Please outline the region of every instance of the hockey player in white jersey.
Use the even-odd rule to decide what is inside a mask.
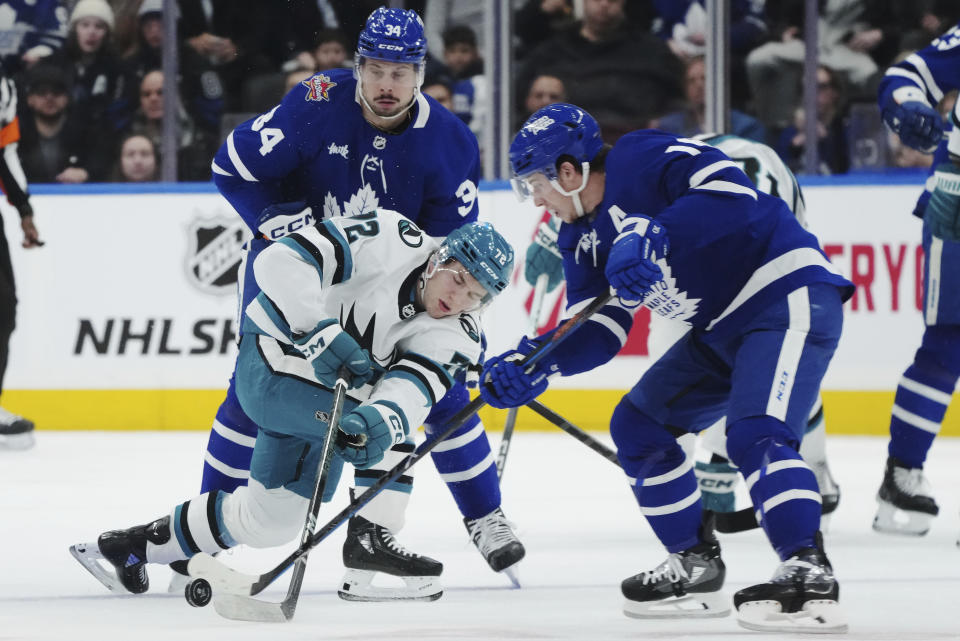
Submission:
[[[235,385],[243,409],[260,427],[252,459],[250,483],[229,493],[213,490],[176,506],[170,514],[145,525],[102,533],[96,543],[74,545],[70,550],[77,560],[111,590],[141,593],[149,589],[145,563],[168,563],[189,558],[200,551],[213,554],[241,543],[260,548],[284,544],[299,534],[316,480],[320,443],[325,434],[337,371],[346,366],[351,383],[339,429],[349,434],[366,434],[365,446],[337,443],[324,498],[331,499],[344,460],[363,470],[377,463],[393,445],[413,442],[412,433],[434,405],[481,356],[480,327],[476,313],[508,285],[513,263],[513,249],[488,223],[470,223],[451,232],[439,245],[413,223],[394,211],[378,210],[357,216],[330,219],[281,239],[261,252],[252,268],[260,292],[247,307]],[[348,573],[341,590],[346,598],[363,599],[377,571],[406,580],[407,588],[394,590],[398,598],[429,600],[439,598],[441,565],[397,547],[389,530],[355,515],[350,524],[358,544],[343,548]]]

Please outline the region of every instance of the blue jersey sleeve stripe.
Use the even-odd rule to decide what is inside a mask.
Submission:
[[[211,169],[213,173],[224,176],[233,177],[231,173],[221,168],[215,161],[211,161]]]
[[[291,329],[284,315],[277,305],[264,293],[260,292],[256,299],[272,323],[287,337],[291,336]]]
[[[298,233],[293,233],[277,241],[296,252],[304,261],[314,267],[322,278],[324,271],[324,261],[323,256],[319,248]]]
[[[621,347],[627,342],[627,331],[616,321],[612,318],[603,314],[603,309],[593,315],[589,320],[600,325],[612,333],[619,342]]]
[[[691,175],[689,179],[689,187],[695,188],[702,184],[708,177],[724,169],[729,168],[740,169],[732,160],[721,160],[712,163],[698,170]]]
[[[943,92],[937,84],[924,59],[916,53],[912,53],[904,60],[913,66],[920,75],[928,92],[934,97],[934,103],[939,102],[943,97]]]
[[[390,367],[384,378],[400,378],[410,381],[419,389],[430,406],[433,406],[437,400],[428,382],[422,372],[408,366],[399,363]]]
[[[249,182],[259,182],[247,168],[240,157],[235,145],[234,138],[234,131],[231,131],[227,138],[227,147],[228,155],[234,167],[242,178]]]
[[[352,253],[347,242],[336,227],[331,221],[326,221],[316,226],[319,233],[330,243],[334,250],[336,265],[332,279],[332,284],[342,283],[350,278],[352,274]]]
[[[749,187],[734,182],[723,180],[714,180],[695,187],[696,190],[712,191],[748,195],[757,201],[757,195],[755,190]]]

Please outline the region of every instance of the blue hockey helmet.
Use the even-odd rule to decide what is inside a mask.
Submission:
[[[571,195],[557,185],[556,162],[560,156],[569,155],[579,162],[584,173],[584,185],[589,172],[589,164],[603,147],[599,124],[591,115],[577,106],[565,103],[555,103],[541,108],[529,117],[511,143],[509,157],[513,174],[512,184],[518,196],[523,199],[531,194],[530,184],[523,179],[537,173],[542,173],[562,194]]]
[[[427,46],[423,22],[415,11],[396,8],[380,7],[371,13],[359,35],[357,50],[357,56],[367,58],[398,63],[409,63],[421,66],[426,54]]]
[[[497,232],[489,222],[474,222],[462,226],[452,231],[441,244],[437,252],[437,260],[441,264],[452,259],[458,260],[484,288],[488,294],[481,302],[486,304],[507,287],[512,274],[514,259],[514,250],[501,234]]]

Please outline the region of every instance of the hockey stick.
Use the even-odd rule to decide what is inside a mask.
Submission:
[[[568,421],[563,417],[535,399],[526,406],[565,432],[572,436],[609,461],[619,466],[620,464],[616,454],[613,450],[597,440],[584,430]]]
[[[278,603],[263,601],[230,593],[222,594],[215,594],[213,601],[215,610],[222,616],[229,619],[262,622],[285,622],[293,618],[298,602],[308,558],[306,553],[296,560],[287,593],[284,599]],[[308,541],[316,529],[317,519],[325,490],[333,450],[334,436],[338,431],[348,384],[345,378],[346,371],[340,370],[334,389],[334,397],[326,434],[322,443],[318,473],[301,537],[301,547]]]
[[[487,403],[482,396],[477,396],[451,419],[446,428],[433,439],[425,442],[398,464],[382,476],[364,492],[351,500],[349,504],[276,566],[262,575],[256,576],[239,572],[228,567],[207,553],[199,553],[190,559],[187,570],[192,577],[206,579],[212,587],[234,595],[251,596],[259,594],[281,574],[344,523],[385,488],[387,484],[396,480],[465,423],[472,415]],[[532,366],[590,318],[595,313],[610,301],[613,295],[609,293],[595,299],[585,308],[568,320],[553,333],[548,340],[541,343],[521,361],[521,365]]]
[[[532,337],[536,335],[539,324],[542,305],[549,279],[548,275],[544,273],[537,278],[529,317],[526,335]],[[500,443],[496,464],[498,479],[502,479],[506,461],[510,446],[519,407],[509,408]]]
[[[563,417],[538,401],[534,400],[526,405],[536,413],[602,456],[619,467],[620,463],[614,451],[601,443],[584,430],[569,422]],[[759,527],[753,508],[749,507],[733,512],[714,512],[716,529],[719,533],[735,533],[750,530]]]

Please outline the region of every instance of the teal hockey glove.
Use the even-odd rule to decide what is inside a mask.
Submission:
[[[533,243],[527,249],[524,273],[526,281],[532,286],[536,286],[537,279],[542,274],[548,274],[547,292],[551,291],[557,287],[564,278],[562,259],[557,243],[558,232],[560,223],[554,216],[548,221],[540,223]]]
[[[337,379],[337,373],[341,366],[345,366],[350,376],[348,383],[351,388],[362,387],[373,375],[374,371],[368,353],[347,333],[342,329],[335,319],[326,319],[318,323],[312,332],[294,340],[295,346],[312,365],[316,378],[325,386],[333,388]]]
[[[369,468],[383,459],[385,452],[393,446],[402,442],[406,439],[408,431],[406,420],[398,408],[390,407],[386,402],[375,402],[371,404],[363,404],[343,416],[340,421],[339,429],[349,435],[355,437],[363,435],[366,439],[363,445],[353,444],[357,439],[336,439],[335,446],[337,453],[347,462],[360,469]]]
[[[941,239],[955,242],[960,241],[960,168],[952,163],[941,163],[936,168],[934,175],[936,184],[926,208],[924,218],[932,234]]]

